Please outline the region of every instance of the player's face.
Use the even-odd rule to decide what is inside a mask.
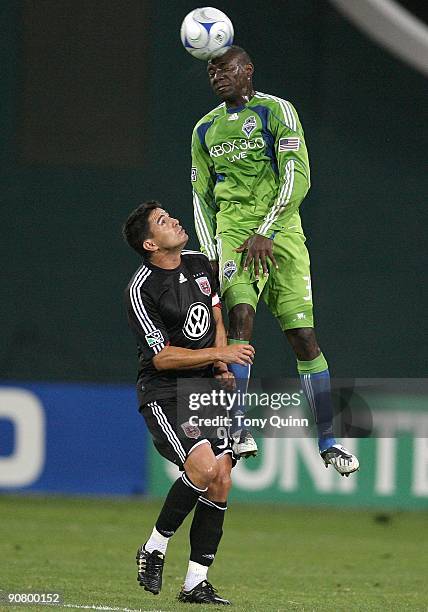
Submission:
[[[159,249],[168,250],[184,246],[188,240],[188,236],[185,230],[183,229],[178,220],[172,217],[163,208],[156,208],[150,213],[149,222],[151,234],[149,241],[152,241]]]
[[[252,65],[243,63],[240,56],[231,52],[227,52],[223,55],[208,62],[207,70],[210,84],[215,94],[224,100],[237,98],[247,94],[249,87],[249,78],[252,74]]]

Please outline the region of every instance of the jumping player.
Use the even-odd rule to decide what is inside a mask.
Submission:
[[[320,454],[326,466],[330,464],[341,474],[347,476],[359,468],[358,459],[336,441],[333,434],[330,377],[327,362],[318,345],[314,328],[309,255],[306,246],[299,213],[299,207],[310,187],[310,168],[304,134],[297,112],[291,103],[275,96],[255,91],[253,85],[254,66],[246,51],[233,45],[222,55],[208,62],[208,76],[211,87],[222,103],[202,118],[195,126],[192,139],[192,179],[195,224],[202,251],[207,255],[220,279],[221,291],[229,316],[229,344],[248,343],[252,335],[254,317],[258,301],[262,298],[278,321],[297,357],[297,367],[304,391],[316,421]],[[237,454],[254,454],[258,447],[249,432],[243,431],[235,445]],[[235,375],[239,389],[245,393],[251,367],[233,364],[228,367]]]

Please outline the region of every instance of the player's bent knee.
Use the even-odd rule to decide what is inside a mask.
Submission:
[[[213,500],[217,499],[219,501],[225,501],[232,485],[231,471],[232,465],[230,455],[226,455],[218,461],[218,472],[216,477],[208,488],[208,493]]]
[[[316,343],[316,337],[314,328],[310,327],[302,327],[300,328],[290,329],[285,332],[289,335],[302,341],[308,342],[315,341]]]
[[[230,472],[226,471],[223,470],[218,473],[215,479],[212,484],[214,485],[217,484],[217,485],[225,488],[227,487],[230,489],[232,482],[232,480]]]
[[[217,477],[208,487],[208,497],[215,501],[226,501],[227,497],[232,485],[232,480],[229,474],[223,474]]]
[[[203,488],[209,486],[213,480],[217,477],[219,470],[218,464],[210,445],[208,444],[203,444],[190,453],[184,465],[187,474],[194,484]]]
[[[197,466],[186,466],[186,472],[189,477],[196,486],[203,488],[209,487],[211,483],[215,480],[216,476],[217,476],[218,468],[215,462],[211,463]]]
[[[298,358],[302,360],[311,360],[317,357],[320,353],[320,349],[316,337],[314,328],[298,328],[294,329],[286,330],[286,335]]]

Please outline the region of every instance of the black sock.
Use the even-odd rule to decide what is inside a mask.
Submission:
[[[216,502],[200,497],[195,509],[194,515],[190,531],[190,537],[191,551],[190,560],[208,567],[213,563],[223,532],[223,525],[225,513],[227,506],[226,502]]]
[[[166,537],[172,536],[195,506],[199,496],[207,490],[196,487],[190,480],[184,471],[179,479],[177,479],[170,489],[156,523],[156,527],[157,531]]]

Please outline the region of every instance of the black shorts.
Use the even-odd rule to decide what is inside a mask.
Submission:
[[[192,426],[187,423],[177,423],[177,403],[175,398],[149,402],[140,407],[140,412],[144,418],[153,440],[154,445],[160,454],[183,470],[183,465],[191,451],[202,444],[210,443],[214,456],[218,459],[226,454],[231,454],[233,465],[237,464],[233,454],[231,441],[228,437],[222,438],[205,436],[198,427]]]

